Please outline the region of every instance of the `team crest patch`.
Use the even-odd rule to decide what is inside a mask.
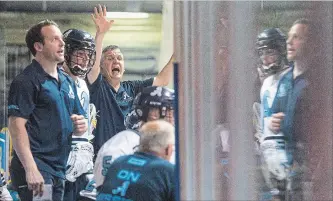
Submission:
[[[123,92],[122,97],[123,95],[123,100],[128,101],[130,101],[134,99],[125,92]]]

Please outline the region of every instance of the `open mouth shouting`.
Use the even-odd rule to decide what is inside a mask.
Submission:
[[[120,66],[118,65],[114,65],[112,69],[112,74],[120,74],[121,73]]]

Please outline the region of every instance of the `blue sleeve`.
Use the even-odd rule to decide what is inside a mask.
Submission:
[[[150,86],[154,85],[153,84],[154,78],[149,78],[151,79],[141,80],[131,81],[133,85],[135,94],[136,95],[140,92],[141,92],[143,88]]]
[[[21,117],[27,119],[29,118],[36,106],[36,102],[37,94],[38,94],[37,87],[30,80],[28,81],[18,77],[16,78],[15,78],[10,87],[8,99],[8,117],[12,116]]]

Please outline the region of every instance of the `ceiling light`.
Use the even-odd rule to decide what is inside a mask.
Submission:
[[[149,14],[148,13],[138,12],[107,12],[107,17],[113,19],[117,19],[121,18],[126,19],[139,19],[148,18],[149,16]]]

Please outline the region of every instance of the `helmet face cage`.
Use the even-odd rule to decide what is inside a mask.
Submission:
[[[146,88],[140,93],[138,95],[135,99],[133,105],[135,111],[140,120],[145,122],[147,121],[150,108],[158,108],[160,113],[160,119],[164,119],[167,114],[167,110],[171,110],[173,109],[174,99],[174,92],[171,90],[164,87],[158,87],[152,86],[154,87],[148,87]]]
[[[79,30],[73,29],[69,29],[64,33],[65,51],[65,60],[68,67],[72,74],[76,76],[85,77],[85,76],[93,66],[95,62],[96,56],[94,39],[89,33]]]
[[[265,51],[266,53],[268,49],[269,50],[276,50],[277,54],[277,58],[275,62],[271,65],[265,68],[263,67],[263,63],[261,59],[260,59],[259,64],[259,68],[262,72],[264,74],[273,74],[277,72],[282,69],[287,62],[286,56],[287,52],[286,47],[286,36],[277,28],[270,28],[272,29],[267,29],[258,35],[257,40],[256,47],[257,45],[257,52],[259,56],[259,59]]]

